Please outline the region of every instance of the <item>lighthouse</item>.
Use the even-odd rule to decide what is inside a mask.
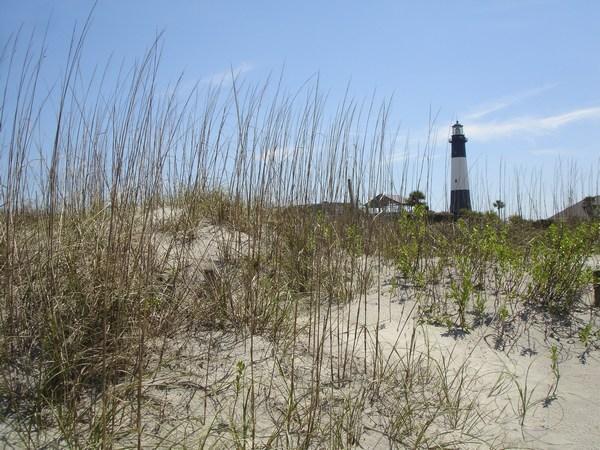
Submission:
[[[456,218],[461,210],[471,210],[471,205],[468,178],[468,172],[466,158],[466,145],[467,139],[464,134],[462,125],[457,121],[452,127],[452,136],[449,141],[451,144],[451,192],[450,211]]]

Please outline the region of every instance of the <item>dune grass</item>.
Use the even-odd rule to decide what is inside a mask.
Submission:
[[[502,221],[493,212],[439,223],[422,206],[396,216],[372,216],[349,202],[348,181],[358,199],[370,198],[392,184],[388,161],[395,142],[388,123],[389,103],[364,105],[346,98],[330,118],[317,83],[289,95],[280,87],[243,85],[236,80],[231,88],[182,95],[177,86],[165,92],[158,87],[159,42],[106,93],[99,78],[85,79],[80,67],[87,25],[74,38],[57,102],[49,104],[39,86],[43,53],[28,47],[18,66],[18,37],[5,46],[1,62],[6,71],[0,129],[2,143],[0,262],[2,273],[0,400],[5,438],[29,448],[57,445],[74,448],[114,447],[339,448],[376,445],[393,448],[455,447],[498,444],[492,414],[480,403],[503,389],[485,393],[477,384],[478,371],[452,353],[439,355],[427,339],[429,324],[440,325],[453,333],[466,333],[485,325],[496,329],[498,349],[510,348],[520,332],[510,324],[527,314],[546,313],[561,321],[574,315],[591,280],[586,260],[599,249],[599,223],[565,224],[539,228],[526,221]],[[394,301],[409,296],[412,313],[393,321],[385,313]],[[518,384],[524,398],[517,414],[525,421],[532,391]],[[50,142],[37,138],[48,131],[47,108],[56,108]],[[379,336],[389,326],[397,327],[397,339],[390,345]],[[336,211],[309,206],[324,201],[345,203]],[[404,179],[399,191],[413,190]]]

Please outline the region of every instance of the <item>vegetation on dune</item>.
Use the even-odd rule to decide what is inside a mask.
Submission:
[[[94,78],[86,85],[79,65],[85,30],[75,39],[59,97],[51,145],[36,139],[43,132],[40,117],[50,105],[38,89],[43,54],[28,50],[17,71],[17,39],[6,44],[1,67],[8,67],[4,98],[0,114],[2,147],[0,254],[2,301],[0,308],[0,412],[8,439],[30,448],[59,445],[75,448],[135,446],[218,446],[232,448],[351,448],[372,435],[391,448],[482,445],[492,439],[468,363],[455,364],[454,355],[440,359],[416,342],[427,324],[443,325],[450,331],[466,333],[485,324],[496,328],[496,349],[509,347],[516,337],[513,318],[540,313],[565,321],[575,316],[591,277],[585,260],[599,249],[599,223],[565,224],[539,228],[524,220],[498,218],[504,202],[496,201],[497,214],[468,214],[457,221],[433,221],[419,189],[410,194],[411,211],[392,216],[372,216],[352,205],[335,214],[305,207],[316,202],[347,200],[347,181],[365,197],[389,183],[386,158],[395,143],[387,137],[389,105],[363,107],[346,98],[331,120],[324,116],[324,99],[315,85],[291,96],[264,87],[242,89],[236,81],[229,93],[210,89],[204,99],[195,91],[185,98],[176,89],[165,94],[157,86],[159,55],[156,42],[126,81],[121,79],[107,96]],[[396,332],[410,337],[386,347],[379,337],[385,327],[382,285],[390,273],[395,297],[412,300],[419,326],[404,317]],[[192,393],[178,411],[160,396],[178,389]],[[578,332],[589,354],[598,334],[591,321]],[[556,384],[547,397],[556,396],[560,374],[555,348],[552,369]],[[224,342],[233,336],[242,343],[225,356]],[[520,417],[525,420],[529,399],[524,397]],[[171,371],[180,375],[176,381],[164,381]]]

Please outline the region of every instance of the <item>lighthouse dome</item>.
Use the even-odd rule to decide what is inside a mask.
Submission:
[[[452,127],[452,135],[464,135],[463,128],[463,127],[457,120],[456,122]]]

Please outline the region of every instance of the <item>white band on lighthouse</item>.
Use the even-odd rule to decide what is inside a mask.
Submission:
[[[455,157],[451,159],[451,190],[468,190],[469,188],[467,166],[466,157]]]

